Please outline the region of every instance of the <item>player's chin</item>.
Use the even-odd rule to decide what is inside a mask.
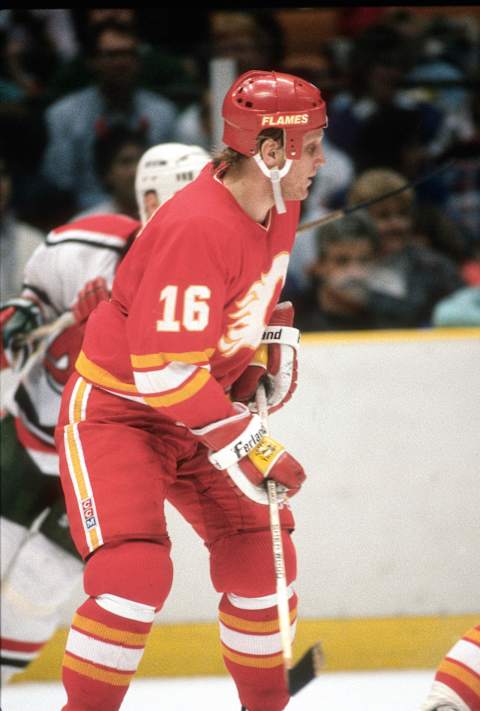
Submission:
[[[299,187],[295,190],[287,197],[288,200],[301,201],[307,198],[309,193],[309,190],[307,186],[305,186],[301,188]]]

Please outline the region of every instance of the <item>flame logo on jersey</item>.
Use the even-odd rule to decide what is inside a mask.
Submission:
[[[256,349],[260,342],[266,322],[267,310],[279,282],[283,285],[289,261],[289,253],[283,252],[274,257],[270,270],[261,276],[260,280],[253,283],[243,298],[239,299],[235,304],[238,309],[229,315],[231,322],[227,328],[227,333],[218,341],[218,349],[224,356],[232,356],[242,348]]]

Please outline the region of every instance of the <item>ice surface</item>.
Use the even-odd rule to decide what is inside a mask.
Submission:
[[[347,672],[325,673],[313,682],[292,699],[287,711],[418,711],[430,688],[434,671],[411,671]],[[233,683],[228,677],[202,677],[198,678],[152,679],[137,679],[133,681],[120,711],[241,711]],[[66,697],[62,686],[57,683],[21,683],[9,685],[2,689],[1,700],[1,711],[60,711]]]

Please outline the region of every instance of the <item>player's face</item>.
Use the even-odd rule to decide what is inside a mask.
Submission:
[[[412,215],[410,206],[403,200],[401,196],[395,196],[371,206],[369,209],[369,213],[373,220],[379,233],[381,250],[383,254],[391,254],[402,250],[412,235],[413,230],[412,223]]]
[[[293,160],[292,165],[287,175],[283,178],[281,183],[283,196],[285,200],[303,200],[308,196],[308,192],[319,167],[325,163],[322,145],[323,129],[316,129],[305,134],[303,140],[302,153],[300,159]]]
[[[153,213],[159,206],[160,202],[157,193],[153,190],[148,190],[144,195],[144,205],[147,216],[148,219]]]

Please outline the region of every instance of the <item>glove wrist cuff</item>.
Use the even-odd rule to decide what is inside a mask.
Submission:
[[[298,350],[299,339],[300,335],[299,329],[290,326],[274,325],[267,325],[264,330],[261,342],[272,345],[280,344],[283,345],[288,345],[292,347],[296,350]]]
[[[223,448],[215,452],[211,452],[208,457],[213,466],[220,470],[226,469],[237,463],[255,449],[255,448],[267,433],[266,429],[258,415],[252,415],[247,426],[240,435]]]
[[[192,429],[191,432],[197,437],[210,449],[209,460],[216,469],[223,470],[237,463],[251,452],[266,434],[266,430],[259,416],[251,414],[247,407],[236,402],[234,406],[238,413],[232,417],[211,424],[199,429]],[[224,438],[228,438],[226,444]],[[223,446],[220,444],[223,439]]]

